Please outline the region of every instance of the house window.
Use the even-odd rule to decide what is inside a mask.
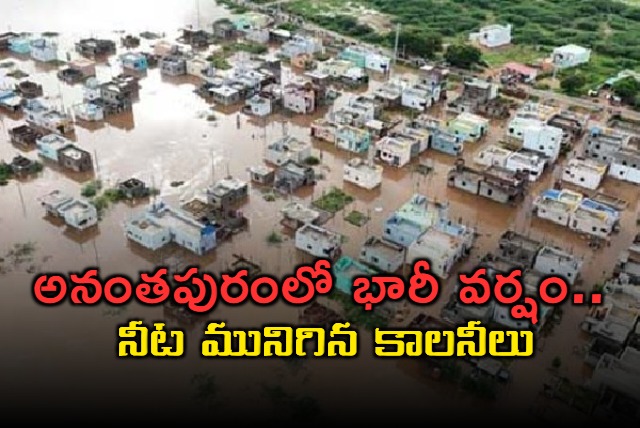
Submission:
[[[595,232],[597,231],[597,228],[596,227],[592,227],[592,231]]]
[[[374,263],[378,263],[379,261],[379,259],[377,257],[373,256],[372,255],[372,260]]]
[[[487,191],[487,195],[490,196],[492,195],[493,191],[492,189],[488,189]]]
[[[608,232],[607,229],[603,228],[602,228],[599,230],[603,233],[607,233]]]
[[[307,245],[307,249],[310,250],[312,250],[312,245]]]
[[[584,177],[581,177],[580,180],[582,182],[586,181],[585,180]]]

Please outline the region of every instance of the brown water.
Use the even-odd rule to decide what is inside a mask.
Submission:
[[[125,400],[160,391],[164,399],[187,405],[193,390],[189,376],[206,371],[215,374],[221,394],[250,400],[259,407],[269,405],[260,394],[260,382],[281,383],[290,391],[305,391],[316,398],[323,409],[346,409],[352,396],[383,397],[389,408],[419,410],[430,402],[452,407],[461,405],[520,406],[534,402],[553,358],[560,355],[566,375],[577,382],[583,379],[582,363],[572,349],[585,343],[578,327],[586,309],[566,306],[562,323],[551,336],[539,342],[540,352],[532,359],[512,363],[513,382],[503,389],[498,403],[481,403],[466,394],[424,378],[413,365],[372,358],[370,335],[362,331],[358,362],[346,360],[307,360],[308,382],[290,374],[280,360],[205,360],[199,356],[200,326],[189,334],[187,356],[180,361],[147,360],[143,362],[115,359],[116,325],[141,316],[148,322],[163,319],[161,308],[130,306],[114,316],[106,305],[90,308],[36,306],[30,290],[32,275],[18,268],[0,277],[0,337],[5,338],[0,358],[3,369],[2,384],[18,403],[35,391],[63,405],[72,396],[76,403],[90,403],[94,394],[117,393]],[[238,130],[235,113],[218,115],[216,123],[207,122],[201,115],[211,106],[194,94],[194,81],[189,78],[165,79],[154,69],[141,82],[140,100],[134,104],[133,113],[114,118],[98,130],[76,126],[75,141],[97,157],[96,175],[108,186],[133,175],[160,189],[162,199],[174,204],[200,194],[208,184],[229,174],[247,180],[246,167],[261,164],[265,144],[282,135],[284,119],[289,134],[309,141],[309,122],[325,113],[321,111],[312,117],[272,118],[262,124],[243,116]],[[73,176],[48,165],[37,178],[12,182],[0,190],[0,255],[16,242],[38,242],[33,263],[40,272],[82,271],[87,266],[99,266],[103,275],[123,273],[133,276],[158,264],[193,263],[214,271],[228,269],[235,253],[248,257],[276,276],[289,273],[294,264],[311,261],[311,257],[296,251],[290,239],[277,247],[266,244],[266,236],[273,230],[281,232],[279,209],[287,202],[284,198],[268,203],[255,187],[243,209],[250,222],[249,230],[220,245],[211,255],[199,258],[175,246],[152,252],[126,241],[121,223],[145,206],[113,205],[94,232],[81,234],[69,232],[47,220],[36,198],[57,188],[78,196],[85,177]],[[453,158],[431,152],[425,156],[434,159],[435,172],[426,177],[405,169],[386,168],[382,188],[370,192],[342,183],[342,166],[351,156],[319,141],[314,143],[327,177],[311,190],[294,195],[307,203],[333,185],[341,187],[357,198],[352,208],[371,213],[372,220],[361,229],[346,223],[339,212],[326,226],[347,236],[344,253],[355,258],[367,234],[380,234],[382,221],[416,192],[450,202],[450,217],[479,228],[477,247],[461,269],[469,269],[488,251],[493,250],[500,234],[509,228],[562,247],[585,258],[585,290],[604,278],[612,269],[619,252],[627,247],[635,235],[638,197],[637,186],[606,179],[605,190],[630,202],[623,216],[623,232],[614,237],[610,246],[593,253],[584,240],[568,230],[530,217],[531,195],[519,208],[505,206],[446,187],[446,173],[453,165]],[[114,28],[130,30],[149,29],[143,23],[153,22],[153,30],[170,32],[184,24],[197,23],[197,11],[179,1],[163,2],[153,20],[139,18],[160,2],[96,2],[100,10],[77,6],[73,0],[45,12],[36,2],[10,0],[9,16],[3,13],[0,29],[10,24],[13,30],[67,30],[75,34],[60,39],[68,46],[76,36]],[[225,321],[229,327],[257,327],[265,323],[297,323],[298,309],[278,303],[266,308],[246,305],[236,309],[219,305],[210,318]],[[67,106],[81,99],[81,87],[59,83],[53,70],[26,59],[11,58],[34,80],[44,85],[45,93]],[[21,122],[20,118],[2,115],[0,125],[0,158],[9,160],[18,150],[8,143],[7,130]],[[467,145],[465,157],[470,164],[474,151],[500,138],[505,123],[496,123],[487,137],[478,145]],[[210,2],[200,2],[200,21],[208,22],[227,13]],[[438,303],[424,311],[437,316],[454,285],[449,280]],[[552,184],[549,172],[531,191],[532,195]],[[104,63],[97,68],[100,77],[119,72]],[[185,181],[182,187],[172,188],[171,181]]]

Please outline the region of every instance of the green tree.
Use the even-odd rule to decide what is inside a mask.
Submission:
[[[560,86],[563,91],[564,92],[570,95],[578,95],[586,83],[585,77],[580,74],[571,74],[562,78],[560,82]]]
[[[455,44],[447,47],[444,57],[447,62],[453,66],[461,68],[469,69],[475,64],[479,63],[481,58],[481,51],[477,48],[471,45],[465,44]]]
[[[634,104],[636,97],[640,91],[640,83],[633,77],[627,77],[617,81],[613,84],[612,89],[615,94],[620,97],[623,102],[627,104]]]

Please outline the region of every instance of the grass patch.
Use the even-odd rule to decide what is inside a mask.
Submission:
[[[216,69],[223,70],[227,70],[232,68],[225,57],[222,54],[218,53],[217,54],[211,55],[207,58],[207,61],[211,62],[211,63]]]
[[[323,194],[323,196],[316,200],[311,203],[315,207],[331,213],[335,213],[343,209],[345,206],[354,201],[354,198],[336,187],[332,187],[330,191]]]
[[[483,52],[482,56],[485,62],[491,67],[500,67],[509,62],[517,62],[525,64],[531,64],[536,60],[544,57],[548,55],[547,51],[538,50],[532,46],[522,45],[514,45],[484,52]]]
[[[345,217],[345,221],[355,226],[360,227],[364,225],[369,221],[369,217],[363,213],[359,211],[355,210],[353,210]]]
[[[100,180],[93,180],[83,186],[81,190],[81,196],[88,198],[95,197],[102,188],[102,184]]]
[[[320,160],[318,157],[312,156],[308,156],[304,161],[305,164],[311,166],[316,166],[320,164]]]
[[[279,244],[283,242],[283,238],[280,234],[275,231],[273,231],[267,236],[266,240],[268,244],[275,245]]]
[[[230,54],[241,51],[250,53],[258,55],[266,53],[268,50],[268,46],[252,42],[244,41],[223,46],[223,51]]]

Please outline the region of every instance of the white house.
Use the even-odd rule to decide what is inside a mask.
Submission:
[[[31,41],[31,47],[30,52],[31,58],[37,61],[48,62],[53,61],[58,59],[58,47],[57,42],[48,39],[40,38]]]
[[[299,140],[291,136],[285,136],[268,145],[266,151],[264,159],[271,164],[282,165],[291,160],[300,164],[303,164],[306,159],[311,156],[312,147],[310,143]]]
[[[568,227],[572,215],[583,198],[581,194],[567,190],[561,190],[549,189],[541,193],[533,202],[533,212],[538,217],[566,227]]]
[[[67,225],[78,230],[83,230],[88,228],[97,224],[98,220],[98,215],[95,206],[87,201],[71,197],[57,190],[39,198],[40,203],[43,205],[48,213],[63,219]]]
[[[601,238],[605,238],[612,234],[618,226],[620,218],[620,213],[616,210],[608,206],[589,199],[583,199],[571,215],[569,227],[572,230]]]
[[[582,266],[582,261],[573,255],[555,247],[547,246],[542,247],[536,256],[533,269],[545,275],[560,275],[572,286],[580,274]]]
[[[506,167],[507,160],[514,152],[498,145],[493,144],[488,146],[477,153],[474,157],[474,163],[487,167],[492,166]]]
[[[71,119],[67,114],[59,112],[45,105],[38,99],[27,100],[27,103],[24,108],[27,122],[35,126],[54,132],[64,134],[73,131],[74,127]]]
[[[295,247],[315,257],[335,259],[340,255],[342,237],[336,233],[312,224],[306,224],[295,231]]]
[[[618,179],[631,182],[636,184],[640,184],[640,152],[632,149],[622,149],[612,155],[612,159],[609,171],[609,176]]]
[[[360,158],[354,158],[344,164],[343,180],[368,190],[378,187],[382,182],[383,167],[372,162],[367,162]]]
[[[48,134],[41,137],[36,140],[36,144],[39,155],[45,158],[53,161],[58,162],[58,157],[59,151],[72,144],[70,140],[58,134]]]
[[[554,49],[551,57],[553,65],[560,69],[568,68],[578,66],[578,65],[588,63],[590,59],[591,50],[574,44],[568,44]]]
[[[592,190],[596,190],[600,185],[608,169],[607,165],[594,159],[576,158],[572,158],[567,163],[563,170],[562,179],[563,181],[585,188]]]
[[[101,98],[101,85],[97,78],[93,77],[87,79],[84,84],[82,89],[83,95],[83,100],[88,101],[94,101]]]
[[[161,201],[153,201],[148,208],[125,222],[124,229],[127,238],[151,250],[156,250],[170,243],[174,242],[198,255],[203,255],[216,247],[216,227],[212,224],[200,222],[181,210],[175,209],[165,204]]]
[[[208,61],[204,58],[197,55],[186,58],[186,74],[189,75],[202,78],[204,74],[203,75],[203,71],[207,69],[210,65]]]
[[[365,68],[369,70],[380,73],[386,73],[389,69],[391,60],[389,57],[375,53],[368,53],[365,58]]]
[[[87,102],[77,104],[72,107],[75,117],[82,120],[87,121],[100,121],[104,119],[104,109],[100,105]]]
[[[524,151],[518,151],[509,155],[504,166],[507,169],[513,172],[524,171],[528,172],[530,182],[536,182],[543,174],[546,162],[541,156],[532,152]]]
[[[402,106],[417,110],[422,112],[432,106],[434,100],[433,99],[432,91],[425,86],[414,86],[403,89],[401,99]]]
[[[399,270],[404,263],[405,255],[405,248],[395,243],[374,236],[370,236],[365,242],[361,248],[359,260],[381,271],[393,273]]]
[[[481,28],[478,32],[470,33],[469,40],[490,48],[506,45],[511,43],[511,34],[512,28],[511,24],[502,25],[498,24],[493,24]]]
[[[246,100],[245,108],[249,111],[251,115],[261,117],[268,116],[272,111],[272,103],[270,99],[257,94],[252,97]]]
[[[376,143],[376,152],[379,159],[383,162],[396,167],[402,167],[409,163],[412,158],[412,146],[416,143],[405,138],[386,136]]]
[[[559,128],[549,125],[539,119],[535,118],[517,116],[509,122],[507,136],[522,141],[522,147],[526,149],[541,153],[553,162],[557,160],[563,140],[563,130]]]

